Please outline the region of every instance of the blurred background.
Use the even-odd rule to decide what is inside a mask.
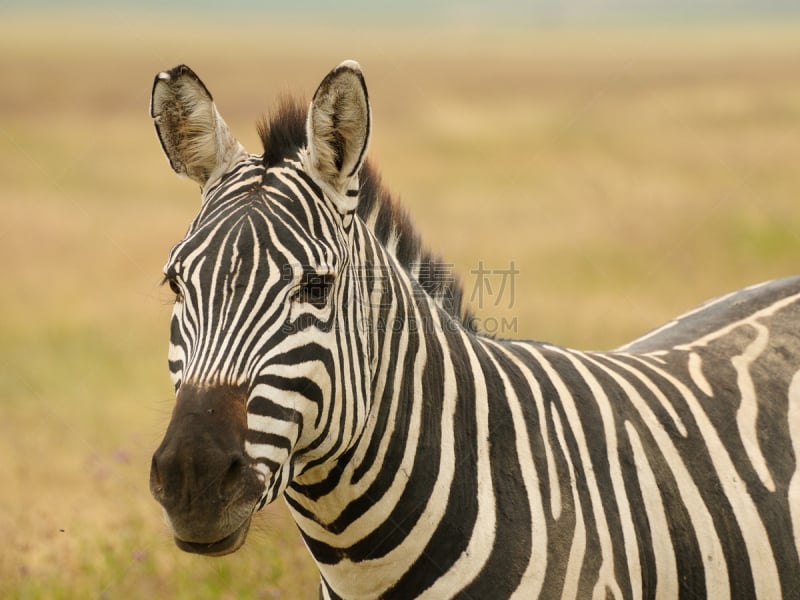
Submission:
[[[0,8],[0,461],[0,598],[310,598],[316,595],[317,574],[281,502],[263,510],[245,547],[234,556],[212,559],[181,554],[174,545],[147,487],[150,456],[166,427],[173,402],[166,361],[171,294],[160,287],[162,265],[199,207],[196,185],[174,176],[163,156],[147,113],[153,75],[184,62],[203,78],[232,129],[250,151],[260,151],[254,124],[287,91],[308,98],[327,71],[347,57],[362,62],[375,116],[371,152],[387,185],[401,197],[430,245],[451,263],[486,330],[502,337],[534,338],[585,349],[614,348],[711,297],[754,283],[800,272],[800,8],[795,1],[720,0],[468,1],[377,3],[358,0],[294,3],[168,0],[71,3],[4,0]]]

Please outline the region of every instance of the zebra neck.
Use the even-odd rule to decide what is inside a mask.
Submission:
[[[475,350],[486,342],[469,331],[419,288],[419,284],[384,254],[377,252],[371,268],[382,276],[371,278],[363,292],[371,299],[371,350],[375,358],[370,381],[371,401],[361,436],[330,471],[324,485],[310,487],[291,486],[285,497],[326,582],[348,597],[375,597],[385,593],[390,582],[397,582],[406,574],[411,575],[428,547],[467,547],[477,532],[492,537],[494,511],[479,510],[475,497],[463,492],[487,482],[486,489],[491,490],[487,448],[478,442],[489,434],[479,429],[486,420],[474,413],[487,410],[485,400],[489,389],[496,385],[474,375],[481,370]],[[363,569],[369,569],[370,577],[359,577]]]

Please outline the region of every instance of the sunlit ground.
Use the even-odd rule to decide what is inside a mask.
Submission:
[[[170,294],[158,286],[167,250],[181,237],[199,204],[194,184],[175,178],[163,157],[146,111],[154,73],[185,61],[204,78],[228,123],[251,151],[259,149],[254,124],[282,92],[309,95],[328,70],[346,57],[362,62],[375,114],[371,155],[380,166],[386,183],[401,196],[430,245],[451,262],[487,331],[503,337],[530,337],[583,348],[615,347],[706,299],[755,282],[800,272],[800,26],[789,25],[544,31],[289,27],[280,23],[216,24],[144,19],[0,19],[0,261],[4,289],[0,304],[0,598],[311,598],[316,592],[316,572],[282,504],[266,508],[243,551],[220,560],[189,556],[177,550],[147,489],[149,461],[170,416],[172,393],[165,363]]]

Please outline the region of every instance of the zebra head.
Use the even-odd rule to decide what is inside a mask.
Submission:
[[[366,87],[358,64],[347,60],[324,77],[307,110],[282,111],[280,120],[263,124],[264,155],[247,154],[220,116],[207,88],[186,65],[156,75],[150,108],[160,142],[173,169],[201,185],[202,205],[184,238],[171,251],[163,273],[176,298],[171,321],[169,366],[176,393],[176,404],[163,441],[153,455],[150,485],[182,550],[206,554],[227,554],[243,545],[253,513],[278,496],[297,476],[328,465],[351,445],[365,418],[368,386],[351,382],[369,380],[350,370],[368,370],[370,349],[360,324],[364,317],[363,291],[352,261],[354,212],[358,198],[358,175],[369,139],[370,113]],[[333,421],[339,435],[325,435]]]

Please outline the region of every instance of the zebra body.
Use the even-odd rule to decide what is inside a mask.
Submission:
[[[461,308],[460,288],[436,275],[437,259],[423,251],[406,217],[382,187],[372,166],[363,163],[370,128],[369,103],[359,67],[346,61],[324,79],[307,112],[288,104],[262,130],[264,155],[248,155],[223,124],[205,87],[186,66],[157,76],[151,111],[171,165],[203,186],[203,205],[184,239],[172,250],[164,272],[177,297],[170,335],[170,368],[177,391],[176,410],[152,464],[151,489],[163,507],[181,549],[220,555],[240,548],[255,510],[283,495],[321,572],[322,598],[551,598],[800,598],[800,341],[795,324],[800,316],[800,277],[776,281],[725,296],[614,352],[580,352],[540,342],[497,340],[480,335]]]

